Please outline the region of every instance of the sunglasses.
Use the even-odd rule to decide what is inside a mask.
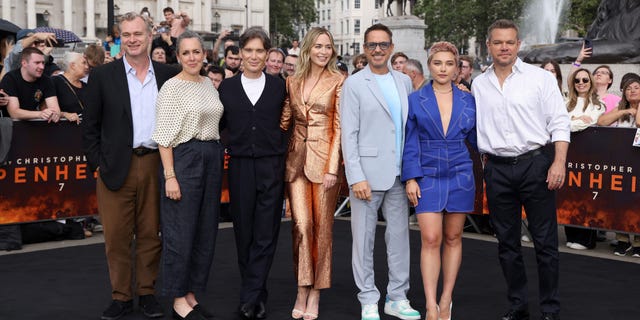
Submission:
[[[386,50],[390,48],[391,42],[368,42],[364,43],[364,45],[367,50],[372,51],[376,49],[376,47],[380,47],[381,50]]]
[[[575,78],[574,81],[575,84],[579,84],[581,82],[584,84],[586,84],[590,82],[590,79],[588,78]]]

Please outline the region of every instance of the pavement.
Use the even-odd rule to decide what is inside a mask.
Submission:
[[[629,255],[621,257],[613,254],[614,247],[610,244],[615,240],[615,232],[606,232],[606,240],[602,242],[598,242],[595,249],[581,250],[570,249],[565,246],[566,240],[563,227],[559,227],[558,233],[559,237],[559,251],[565,253],[619,261],[623,261],[631,263],[640,264],[640,258],[636,258]],[[94,244],[103,243],[104,239],[102,233],[94,233],[93,237],[89,237],[82,240],[72,240],[56,241],[23,245],[22,250],[8,251],[0,251],[0,256],[26,253],[67,247],[89,245]],[[463,238],[473,239],[498,243],[496,238],[490,235],[467,232],[463,232]],[[219,229],[232,228],[232,223],[228,222],[224,222],[219,225]],[[523,247],[533,247],[532,242],[522,242]],[[417,225],[410,225],[411,230],[419,230]],[[336,219],[345,220],[349,220],[349,217],[336,217]],[[288,221],[291,219],[283,219],[283,221]],[[384,225],[384,221],[378,223]]]

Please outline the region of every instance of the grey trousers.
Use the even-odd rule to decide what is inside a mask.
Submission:
[[[387,294],[390,300],[404,300],[409,289],[410,253],[408,219],[408,200],[403,185],[398,176],[393,186],[388,191],[373,191],[371,201],[357,199],[350,190],[352,242],[352,266],[355,283],[359,289],[358,298],[361,304],[377,304],[380,298],[380,293],[375,284],[373,253],[378,210],[380,207],[387,223],[385,234],[385,240],[387,248],[388,277]]]

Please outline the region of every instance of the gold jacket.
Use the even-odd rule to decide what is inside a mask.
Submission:
[[[292,77],[286,78],[286,86],[288,94],[282,113],[280,126],[283,130],[287,130],[293,122],[294,127],[288,148],[286,164],[285,181],[290,182],[303,172],[309,181],[322,184],[325,173],[337,175],[341,164],[340,142],[340,120],[339,111],[340,95],[344,78],[341,74],[334,74],[325,70],[322,74],[320,79],[312,90],[307,103],[303,101],[304,80]]]

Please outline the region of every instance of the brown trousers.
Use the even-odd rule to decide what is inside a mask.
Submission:
[[[331,188],[327,190],[320,184],[311,182],[304,175],[300,175],[293,181],[286,184],[291,204],[293,223],[293,253],[294,265],[298,286],[311,286],[315,289],[325,289],[331,287],[332,241],[333,215],[336,206],[339,187],[338,183]]]
[[[97,183],[97,192],[98,208],[104,231],[105,247],[112,291],[112,300],[128,301],[133,299],[132,285],[133,277],[133,270],[135,266],[135,292],[138,296],[155,293],[154,287],[158,272],[161,248],[161,243],[159,235],[159,169],[160,161],[158,152],[141,156],[133,155],[128,175],[124,184],[120,189],[115,191],[109,190],[99,177]],[[135,236],[135,249],[132,249],[132,244]]]

